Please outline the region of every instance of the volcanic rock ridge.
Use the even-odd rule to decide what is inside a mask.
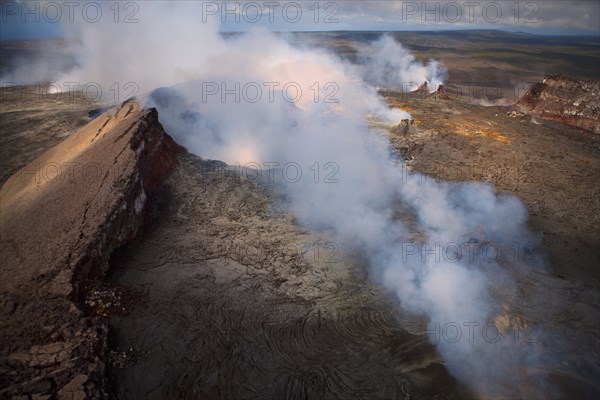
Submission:
[[[39,398],[77,399],[102,397],[107,330],[106,321],[101,314],[86,309],[83,303],[87,290],[106,273],[110,255],[137,234],[144,220],[147,200],[177,163],[176,154],[185,151],[164,132],[155,109],[146,109],[134,98],[103,113],[56,146],[48,150],[9,178],[0,190],[0,236],[2,247],[2,257],[0,293],[0,374],[0,398],[28,395]]]

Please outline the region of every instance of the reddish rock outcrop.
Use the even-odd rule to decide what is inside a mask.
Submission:
[[[438,89],[431,95],[434,96],[434,97],[446,100],[448,100],[451,98],[450,97],[446,91],[446,89],[444,85],[440,84],[438,87]]]
[[[428,93],[429,91],[428,82],[426,81],[420,85],[416,91],[417,92],[421,92]]]
[[[600,133],[600,82],[592,80],[579,80],[560,75],[558,76],[546,76],[542,82],[533,84],[517,103],[520,110],[544,119],[561,121],[596,133]]]
[[[59,399],[100,398],[104,369],[103,361],[107,330],[104,319],[83,312],[81,306],[88,284],[104,275],[111,253],[136,235],[143,221],[147,199],[176,164],[176,152],[185,151],[164,132],[155,109],[145,109],[137,100],[129,100],[101,115],[56,146],[50,149],[9,178],[0,190],[0,234],[2,255],[0,293],[0,398],[22,395],[52,395]]]
[[[393,134],[398,135],[406,136],[409,132],[411,127],[414,127],[414,120],[412,119],[402,119],[400,123],[398,125],[393,127],[390,132]]]

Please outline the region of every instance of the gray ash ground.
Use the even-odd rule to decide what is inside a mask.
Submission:
[[[169,398],[198,399],[229,398],[342,398],[461,399],[477,397],[452,377],[428,338],[423,320],[403,313],[400,305],[369,279],[359,257],[351,254],[315,257],[298,251],[310,243],[328,243],[328,238],[316,236],[297,226],[289,214],[274,211],[273,205],[279,200],[271,191],[233,173],[223,173],[222,164],[212,170],[215,162],[203,161],[191,154],[180,157],[181,164],[154,200],[155,215],[142,235],[112,257],[110,282],[139,295],[122,312],[110,317],[109,389],[111,398],[154,399]],[[514,272],[520,298],[503,297],[504,312],[494,323],[508,328],[507,335],[517,329],[524,339],[531,335],[545,355],[531,371],[514,371],[525,376],[520,386],[511,388],[518,397],[535,398],[549,376],[554,387],[544,396],[590,398],[597,394],[597,339],[598,292],[588,284],[567,280],[549,271],[536,269]]]
[[[197,156],[186,155],[181,158],[181,165],[167,181],[161,195],[155,201],[160,209],[141,237],[114,256],[111,262],[111,282],[146,293],[148,301],[133,306],[125,315],[115,315],[110,320],[110,340],[113,350],[108,387],[112,398],[151,399],[175,398],[188,399],[242,398],[273,399],[336,398],[465,399],[472,395],[448,374],[434,348],[423,333],[410,333],[404,327],[398,305],[375,286],[369,284],[359,264],[340,259],[332,263],[320,258],[308,258],[297,250],[305,244],[327,239],[315,237],[293,224],[291,216],[271,211],[269,194],[251,181],[219,172],[206,172]]]

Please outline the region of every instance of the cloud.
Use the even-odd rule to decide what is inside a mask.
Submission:
[[[193,17],[203,22],[210,22],[217,25],[221,31],[247,31],[259,26],[275,31],[387,30],[443,30],[466,29],[501,29],[513,31],[548,33],[571,33],[592,34],[600,31],[600,4],[596,1],[580,0],[511,2],[507,1],[480,1],[476,2],[443,0],[437,1],[342,0],[314,2],[284,0],[278,2],[214,1],[196,2]],[[96,1],[70,2],[8,1],[4,0],[0,4],[0,16],[2,20],[0,31],[3,40],[43,37],[56,37],[70,34],[61,30],[65,22],[69,24],[94,17]],[[122,20],[129,16],[136,17],[141,2],[121,2],[118,13],[115,8],[105,10],[101,19]]]
[[[600,31],[600,6],[598,2],[585,0],[573,1],[536,1],[528,2],[482,1],[475,2],[459,1],[351,1],[338,1],[340,21],[346,25],[360,24],[365,16],[378,19],[378,24],[386,29],[404,30],[421,29],[504,29],[541,32],[553,30],[574,31],[593,33]]]

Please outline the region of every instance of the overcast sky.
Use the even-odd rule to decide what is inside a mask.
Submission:
[[[380,1],[350,0],[328,1],[269,1],[239,1],[201,2],[203,7],[198,7],[198,24],[211,20],[219,22],[222,31],[245,31],[259,24],[275,31],[336,30],[433,30],[466,29],[496,29],[546,34],[575,34],[600,35],[600,1],[595,0],[483,1]],[[0,36],[3,40],[24,38],[59,37],[63,35],[63,26],[72,23],[93,23],[100,19],[109,19],[119,23],[133,23],[143,16],[145,1],[97,2],[75,1],[30,1],[0,0]]]

